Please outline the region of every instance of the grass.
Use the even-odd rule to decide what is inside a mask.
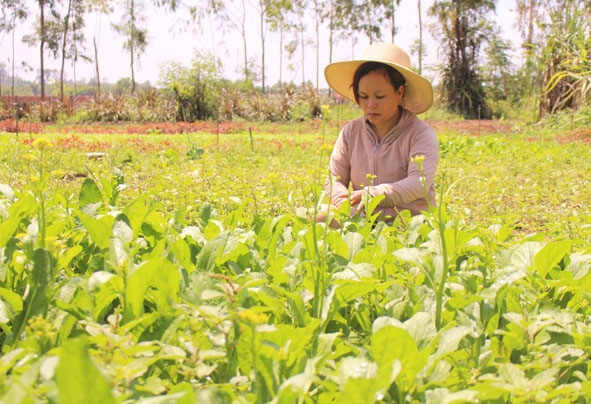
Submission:
[[[525,402],[563,400],[587,402],[591,391],[589,364],[590,273],[589,148],[584,142],[561,142],[568,133],[535,133],[524,130],[478,131],[454,123],[437,125],[442,155],[437,180],[442,205],[422,217],[402,216],[392,227],[355,218],[336,231],[294,215],[298,207],[313,207],[321,194],[337,125],[287,127],[277,131],[266,128],[227,134],[142,135],[45,133],[32,136],[0,134],[0,306],[2,313],[0,396],[8,402],[94,399],[106,403],[178,400],[184,402],[350,402],[401,401]]]
[[[219,135],[209,133],[136,135],[68,134],[50,133],[31,135],[33,139],[47,139],[43,160],[39,162],[39,146],[27,136],[1,135],[0,174],[3,182],[15,188],[24,187],[41,169],[50,174],[50,188],[63,190],[73,198],[85,176],[108,177],[114,168],[121,170],[127,187],[121,197],[129,201],[148,191],[164,211],[172,212],[184,206],[197,207],[207,201],[222,215],[234,210],[236,199],[247,200],[251,217],[256,215],[273,216],[291,211],[298,206],[312,206],[322,191],[330,151],[337,134],[333,125],[324,129],[317,123],[276,130],[266,127],[254,131]],[[437,183],[454,221],[485,228],[497,223],[514,227],[516,237],[525,237],[538,232],[551,239],[573,238],[589,241],[591,186],[588,173],[591,169],[591,149],[582,142],[557,142],[556,137],[564,135],[563,131],[548,132],[530,131],[482,134],[477,137],[453,129],[438,129],[441,157]],[[191,149],[203,151],[200,156],[190,156]],[[99,151],[105,155],[97,158],[87,153]]]

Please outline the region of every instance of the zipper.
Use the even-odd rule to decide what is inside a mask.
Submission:
[[[371,184],[368,185],[373,186],[376,178],[377,178],[377,160],[376,156],[379,149],[382,143],[379,139],[378,140],[374,146],[372,156],[371,171],[370,175],[372,175]]]

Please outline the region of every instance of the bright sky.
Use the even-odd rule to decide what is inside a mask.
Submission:
[[[153,85],[157,84],[161,64],[173,61],[189,66],[196,52],[212,52],[215,48],[215,55],[223,60],[223,76],[233,80],[241,77],[235,70],[242,68],[243,50],[241,35],[235,30],[229,30],[226,34],[205,26],[202,32],[191,32],[181,20],[181,12],[171,16],[161,9],[154,9],[149,2],[145,2],[147,18],[145,24],[148,28],[149,44],[135,70],[136,82],[150,81]],[[96,36],[101,80],[114,83],[121,78],[130,77],[129,57],[122,49],[123,40],[114,33],[110,25],[113,17],[89,15],[86,21],[87,54],[93,55],[92,39]],[[34,79],[39,68],[39,49],[21,43],[20,38],[32,30],[32,17],[25,23],[20,25],[15,32],[15,47],[16,75],[30,80]],[[408,51],[418,36],[418,13],[416,0],[401,0],[397,13],[397,30],[396,43]],[[496,20],[505,38],[519,40],[514,24],[515,19],[514,0],[498,0]],[[266,85],[274,85],[279,79],[279,60],[278,37],[269,32],[266,43]],[[333,61],[347,60],[360,55],[368,44],[366,37],[360,36],[354,46],[351,40],[339,43],[333,54]],[[437,47],[425,25],[432,21],[426,17],[428,7],[432,4],[432,0],[422,0],[423,36],[427,46],[427,60],[423,61],[425,67],[437,60]],[[249,58],[255,58],[260,65],[261,48],[257,21],[254,17],[248,25],[248,48]],[[2,32],[0,36],[0,62],[5,62],[8,78],[11,73],[12,47],[12,36]],[[316,52],[312,45],[308,45],[305,60],[305,78],[316,84]],[[328,41],[321,39],[319,84],[322,89],[326,87],[322,69],[329,63]],[[76,78],[87,80],[94,77],[94,64],[80,61],[76,67]],[[283,80],[301,83],[302,71],[290,71],[285,68],[291,62],[284,59]],[[61,63],[46,54],[45,69],[59,69]],[[66,67],[67,78],[73,78],[72,65]],[[33,68],[31,72],[20,66],[24,60]],[[35,14],[35,2],[29,1],[31,11]],[[418,60],[411,56],[413,66],[418,66]],[[384,38],[389,41],[389,33],[385,33]],[[310,37],[314,30],[310,26]]]

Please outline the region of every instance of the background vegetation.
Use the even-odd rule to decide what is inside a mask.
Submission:
[[[158,85],[153,89],[148,82],[141,86],[136,83],[133,69],[149,42],[148,27],[143,26],[142,4],[132,1],[122,3],[79,0],[28,3],[24,0],[3,1],[0,31],[10,35],[17,24],[31,23],[33,33],[21,39],[26,43],[40,48],[39,80],[27,84],[16,77],[14,57],[0,62],[0,94],[12,96],[38,95],[42,102],[50,95],[57,98],[62,106],[80,95],[93,95],[97,111],[89,113],[85,120],[128,120],[189,121],[209,119],[289,120],[321,116],[320,105],[331,103],[332,97],[318,86],[318,76],[322,68],[318,52],[320,40],[328,40],[330,46],[362,34],[371,42],[379,40],[396,41],[399,2],[385,1],[360,2],[262,1],[255,4],[211,0],[192,4],[174,1],[155,2],[164,11],[181,15],[191,23],[198,24],[208,19],[223,28],[238,31],[244,40],[242,79],[231,82],[219,75],[220,60],[209,52],[197,51],[190,66],[181,66],[174,62],[162,67]],[[418,39],[411,51],[418,60],[417,72],[434,78],[439,107],[467,119],[521,117],[533,122],[564,109],[575,111],[588,103],[591,86],[591,62],[589,56],[591,27],[590,2],[569,0],[515,1],[522,41],[520,50],[512,49],[502,37],[494,16],[496,1],[434,1],[427,10],[421,10],[421,1],[417,2],[419,17]],[[131,76],[111,85],[101,83],[99,61],[90,54],[82,28],[91,14],[117,12],[122,16],[121,22],[113,25],[114,32],[124,39],[124,50],[130,57]],[[269,85],[265,68],[267,29],[279,38],[280,80],[274,85]],[[302,70],[315,49],[316,83],[302,77],[301,83],[286,83],[281,79],[284,58]],[[104,114],[100,110],[114,97],[124,97],[131,95],[131,104],[147,104],[148,108],[161,107],[147,114],[113,113]],[[246,44],[246,15],[258,15],[260,34],[260,62],[252,63]],[[63,72],[83,60],[91,62],[97,67],[95,77],[87,83],[66,82]],[[422,61],[427,51],[422,39],[424,26],[432,32],[438,42],[441,63],[427,71]],[[46,71],[43,67],[47,55],[62,62],[60,71]],[[55,120],[54,106],[50,115],[43,113],[30,118]],[[3,101],[4,116],[16,101],[11,98]],[[60,119],[71,115],[71,110],[65,107]],[[328,32],[328,38],[320,38],[320,28]],[[310,104],[299,113],[301,101]],[[12,36],[12,47],[19,46]]]

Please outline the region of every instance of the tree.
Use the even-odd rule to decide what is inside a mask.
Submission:
[[[523,68],[523,77],[532,78],[524,92],[528,95],[534,93],[539,99],[537,109],[539,117],[556,112],[565,108],[571,108],[575,110],[591,96],[591,69],[589,55],[591,44],[591,1],[557,0],[517,0],[517,7],[519,22],[525,53],[525,64]]]
[[[539,97],[539,76],[535,62],[536,43],[538,40],[543,41],[537,33],[536,27],[543,18],[546,0],[516,0],[516,10],[518,18],[517,25],[522,38],[522,47],[525,60],[522,70],[524,79],[522,83],[524,99],[528,105],[535,97]]]
[[[382,37],[381,28],[385,20],[394,16],[393,5],[390,0],[371,0],[367,1],[361,1],[357,3],[353,2],[351,5],[351,12],[350,16],[353,29],[366,35],[370,43],[372,43],[383,39]],[[392,31],[394,30],[394,26],[392,26]]]
[[[265,46],[266,40],[266,36],[270,22],[274,13],[278,12],[279,4],[275,4],[275,0],[258,0],[257,9],[259,20],[259,32],[261,43],[261,72],[262,92],[265,93],[266,82],[265,81],[266,77],[265,70],[265,59],[266,51]]]
[[[304,85],[306,81],[305,76],[305,68],[304,70],[306,55],[306,45],[307,41],[306,34],[307,27],[306,23],[307,19],[307,5],[306,1],[300,1],[302,0],[296,2],[295,10],[294,30],[295,36],[294,40],[289,43],[286,48],[291,58],[299,48],[300,52],[299,68],[301,68],[302,76],[302,85]]]
[[[238,31],[241,36],[243,48],[243,65],[242,70],[245,82],[251,80],[252,72],[249,65],[247,31],[246,31],[248,20],[247,7],[246,0],[239,0],[237,5],[234,1],[208,0],[200,7],[194,6],[190,7],[190,14],[193,20],[199,22],[207,15],[213,16],[217,19],[218,27],[221,33],[225,32],[227,25],[229,25]]]
[[[418,22],[419,36],[417,49],[418,59],[418,73],[422,75],[422,62],[424,54],[423,30],[422,17],[422,11],[421,0],[417,0],[418,18]]]
[[[386,18],[390,20],[391,30],[391,39],[392,43],[395,43],[396,27],[395,23],[396,19],[395,20],[396,13],[395,11],[396,7],[400,5],[400,0],[391,0],[390,2],[384,3],[387,8],[386,14]]]
[[[318,94],[319,88],[319,84],[320,58],[319,54],[320,44],[320,28],[322,20],[321,6],[319,0],[313,0],[314,10],[314,27],[315,35],[316,57],[316,91]]]
[[[125,11],[122,15],[119,23],[113,23],[112,28],[119,34],[123,35],[126,39],[123,44],[123,49],[130,54],[131,84],[131,93],[134,94],[136,89],[135,72],[135,65],[139,60],[142,54],[145,53],[149,41],[148,30],[140,26],[145,20],[143,13],[143,8],[144,4],[142,1],[130,0],[125,0]],[[154,5],[158,7],[169,7],[171,11],[175,11],[178,4],[176,0],[154,0]]]
[[[293,13],[294,8],[293,5],[294,3],[288,0],[278,0],[271,3],[271,7],[268,13],[270,29],[274,32],[278,33],[279,37],[278,47],[279,53],[279,85],[282,85],[283,81],[283,62],[284,42],[286,34],[293,29],[293,25],[291,24],[289,16]]]
[[[94,12],[98,13],[98,18],[99,20],[101,15],[106,15],[110,14],[113,10],[109,0],[89,0],[89,12]],[[101,84],[99,64],[98,55],[98,46],[96,36],[93,36],[94,65],[95,67],[95,86],[96,90],[95,93],[97,96],[101,96]]]
[[[54,39],[56,46],[53,48],[55,57],[61,59],[60,78],[60,100],[63,101],[64,97],[64,82],[65,66],[66,60],[71,60],[75,63],[81,55],[79,52],[83,46],[84,36],[83,30],[84,26],[84,15],[86,8],[83,0],[67,0],[65,10],[62,16],[55,10],[52,15],[53,19],[51,26],[52,32],[49,36]]]
[[[119,23],[113,23],[112,27],[118,34],[122,35],[126,38],[123,44],[123,48],[130,56],[131,83],[131,94],[134,94],[136,88],[135,71],[136,57],[139,62],[140,56],[144,53],[148,44],[148,34],[146,29],[138,25],[146,19],[142,13],[142,2],[137,3],[136,0],[125,0],[125,10]]]
[[[189,69],[176,62],[172,62],[162,67],[160,74],[160,82],[170,94],[174,96],[177,103],[177,120],[190,122],[198,120],[218,119],[220,104],[220,78],[218,74],[219,68],[218,63],[211,54],[201,54],[197,53],[194,58]]]
[[[321,21],[323,22],[328,21],[329,39],[329,47],[328,64],[332,63],[333,59],[333,49],[336,42],[346,36],[349,31],[349,20],[347,17],[347,12],[349,11],[346,6],[343,6],[343,2],[335,0],[330,0],[328,4],[325,3],[325,7],[321,8]],[[329,87],[329,95],[332,91]]]
[[[485,42],[493,36],[492,26],[486,20],[486,14],[495,10],[495,0],[460,0],[458,1],[435,1],[430,9],[430,14],[438,19],[439,24],[434,25],[434,34],[440,38],[442,44],[441,49],[446,59],[446,63],[441,66],[443,94],[448,107],[452,111],[470,119],[479,118],[491,118],[491,111],[486,101],[486,97],[479,70],[479,63],[482,57],[481,50]]]
[[[40,59],[40,96],[43,101],[45,98],[45,74],[44,61],[45,46],[48,40],[48,31],[46,23],[45,13],[46,11],[45,6],[48,5],[50,12],[53,10],[54,2],[53,0],[36,0],[39,7],[39,12],[38,25],[37,25],[34,33],[23,36],[23,42],[31,46],[39,45]],[[54,46],[54,44],[50,42],[50,46]]]
[[[577,1],[564,1],[551,7],[548,14],[551,22],[545,31],[547,38],[543,51],[539,53],[539,64],[543,67],[541,85],[540,116],[567,108],[576,110],[589,99],[591,99],[591,58],[589,54],[591,47],[591,9],[586,8]]]
[[[511,49],[511,45],[508,41],[501,38],[500,31],[497,30],[490,38],[485,50],[487,63],[480,67],[482,81],[487,91],[487,101],[500,107],[500,103],[508,103],[514,106],[521,104],[523,99],[521,88],[518,83],[518,79],[516,75],[516,69],[515,65],[509,57],[508,53]]]
[[[14,32],[16,27],[17,21],[20,22],[26,20],[28,13],[24,0],[1,0],[0,3],[2,6],[2,13],[0,21],[0,32],[12,33],[12,40],[11,77],[11,96],[14,96],[15,68],[15,43]]]

